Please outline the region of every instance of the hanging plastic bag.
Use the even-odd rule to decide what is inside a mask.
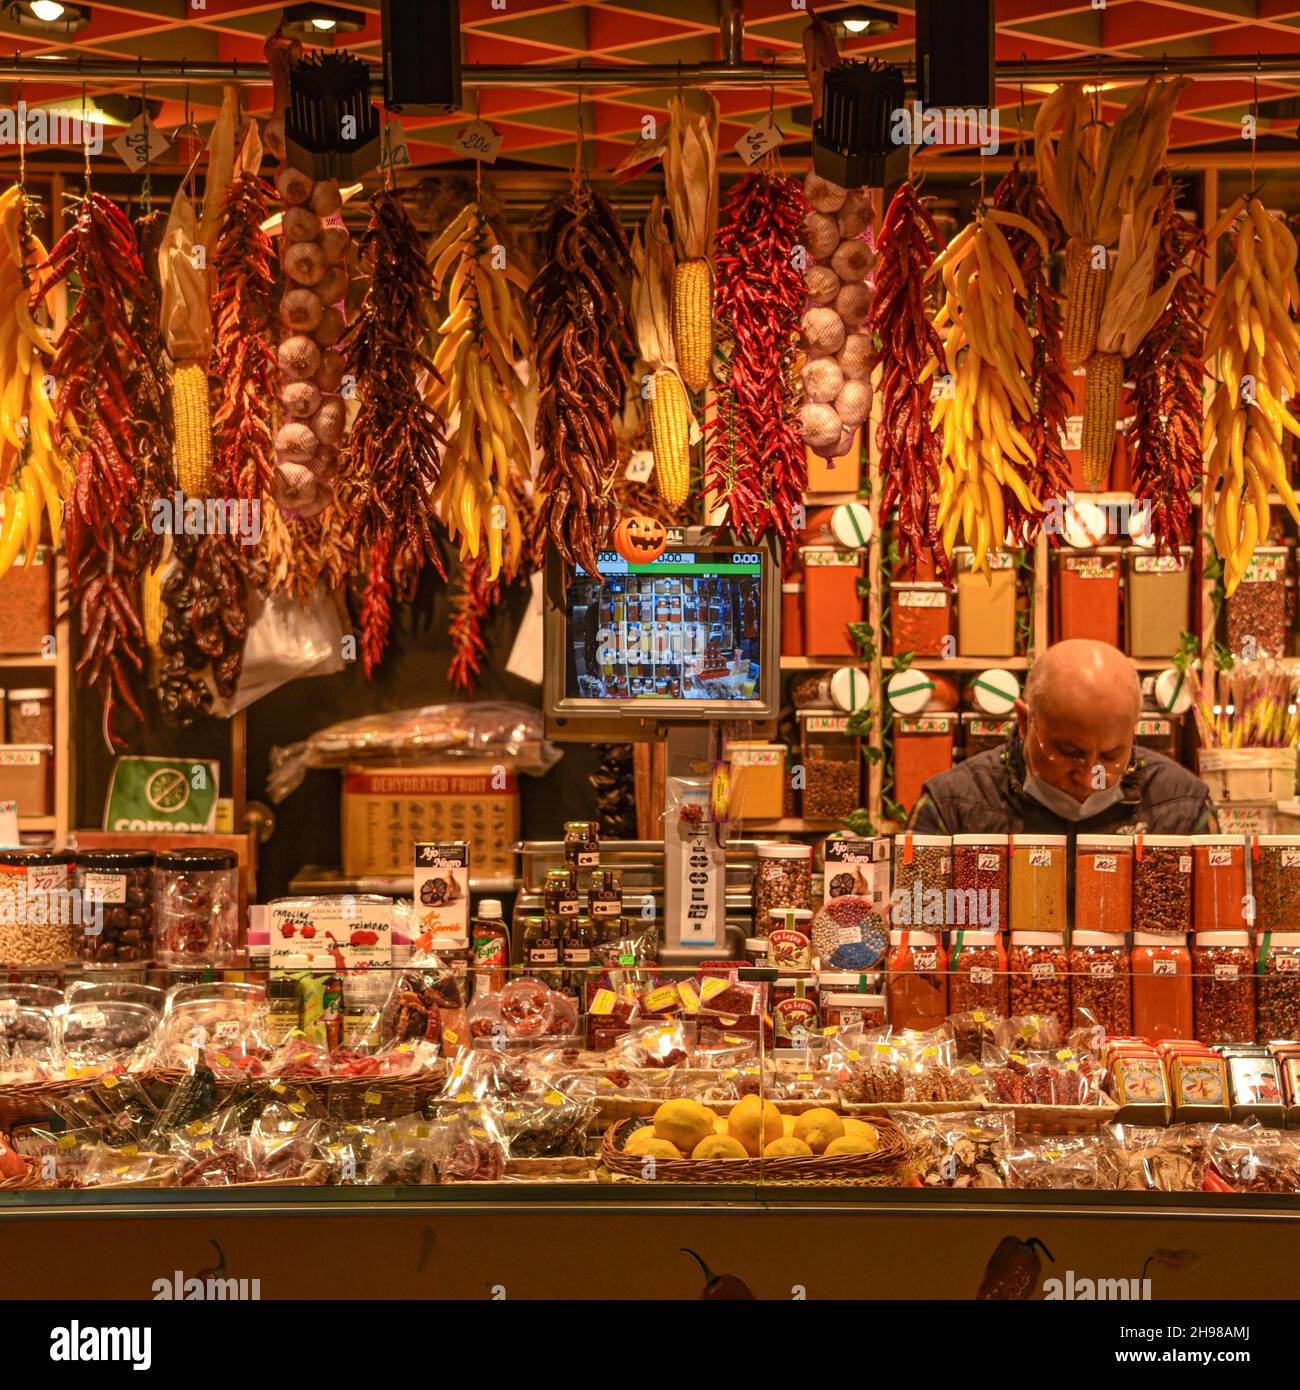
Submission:
[[[214,700],[213,713],[226,719],[294,679],[338,673],[343,669],[342,649],[343,631],[337,607],[324,588],[320,586],[306,605],[278,592],[267,597],[250,593],[249,627],[240,682],[235,695],[230,701]]]

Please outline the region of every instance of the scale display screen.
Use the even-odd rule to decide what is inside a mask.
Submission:
[[[567,590],[566,613],[568,631],[566,697],[597,700],[750,702],[757,699],[762,677],[763,553],[740,551],[702,553],[684,550],[666,552],[651,564],[631,564],[613,551],[597,556],[601,583],[579,570]]]

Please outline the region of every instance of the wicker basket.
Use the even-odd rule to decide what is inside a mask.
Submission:
[[[1098,1104],[1067,1105],[986,1103],[985,1110],[996,1113],[1008,1113],[1013,1114],[1017,1135],[1034,1134],[1080,1134],[1097,1132],[1117,1121],[1119,1107],[1110,1096],[1101,1091]]]
[[[589,1155],[547,1158],[512,1159],[506,1162],[502,1178],[507,1181],[559,1182],[594,1182],[598,1180],[599,1156]]]
[[[42,1121],[56,1115],[59,1103],[95,1084],[95,1078],[78,1078],[0,1086],[0,1129],[10,1129],[19,1125]]]
[[[776,1158],[655,1160],[654,1180],[659,1182],[756,1183],[785,1183],[803,1185],[818,1183],[905,1186],[913,1175],[910,1145],[898,1126],[884,1116],[873,1123],[879,1134],[879,1147],[874,1153],[824,1156],[797,1156]],[[645,1157],[624,1155],[619,1146],[632,1122],[624,1119],[606,1131],[600,1157],[603,1165],[618,1177],[646,1181]]]
[[[279,1081],[291,1092],[305,1091],[333,1117],[349,1122],[375,1118],[396,1119],[425,1109],[441,1093],[446,1080],[445,1068],[439,1068],[409,1076],[293,1078],[255,1077],[250,1079],[259,1082]],[[184,1070],[171,1069],[154,1073],[153,1079],[169,1086],[176,1086],[191,1073]],[[244,1082],[222,1080],[217,1081],[219,1096],[223,1101]]]
[[[915,1114],[933,1114],[955,1112],[977,1111],[987,1107],[981,1099],[925,1102],[855,1102],[847,1100],[841,1095],[838,1108],[846,1115],[857,1116],[887,1116],[894,1113]]]

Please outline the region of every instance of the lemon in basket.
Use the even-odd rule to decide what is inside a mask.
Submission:
[[[805,1112],[799,1116],[794,1129],[794,1136],[801,1139],[817,1154],[824,1153],[830,1144],[844,1136],[845,1128],[843,1121],[839,1115],[825,1107],[818,1107]]]
[[[879,1135],[877,1130],[869,1124],[856,1118],[845,1117],[844,1122],[845,1137],[852,1138],[860,1138],[869,1144],[868,1152],[874,1152],[879,1146]]]
[[[702,1140],[715,1134],[713,1112],[697,1102],[685,1099],[676,1099],[665,1102],[655,1113],[653,1127],[656,1136],[667,1141],[686,1154],[692,1153]]]
[[[767,1158],[788,1157],[801,1157],[812,1156],[812,1150],[806,1142],[792,1135],[788,1135],[772,1141],[764,1149],[763,1156]]]
[[[728,1133],[739,1142],[750,1156],[758,1156],[766,1144],[782,1137],[783,1128],[780,1114],[772,1103],[752,1094],[744,1097],[732,1109],[728,1118]]]
[[[743,1145],[731,1136],[714,1134],[703,1139],[690,1154],[693,1160],[731,1159],[746,1159],[749,1155]]]
[[[683,1153],[668,1141],[657,1136],[651,1126],[641,1126],[626,1141],[622,1151],[626,1156],[653,1157],[659,1159],[682,1159]]]
[[[865,1154],[875,1152],[878,1146],[878,1141],[855,1135],[846,1134],[834,1140],[825,1147],[824,1156],[830,1157],[838,1155]]]

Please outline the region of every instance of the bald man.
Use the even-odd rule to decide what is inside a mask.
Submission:
[[[1072,639],[1049,648],[1033,665],[1021,700],[1016,703],[1017,731],[1002,748],[985,751],[928,780],[912,812],[908,827],[920,833],[1131,834],[1214,833],[1218,820],[1206,786],[1192,773],[1159,752],[1134,748],[1134,730],[1142,706],[1138,677],[1130,660],[1108,643]]]

